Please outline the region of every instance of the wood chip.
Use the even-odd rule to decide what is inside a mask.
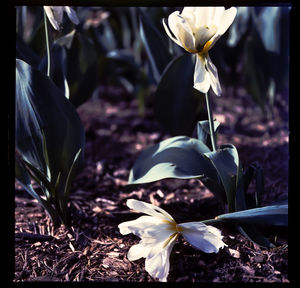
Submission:
[[[238,258],[236,259],[240,258],[240,252],[236,250],[229,248],[225,249],[227,250],[228,254],[234,258]]]

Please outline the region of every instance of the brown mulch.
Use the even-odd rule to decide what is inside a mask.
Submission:
[[[144,269],[144,259],[131,262],[125,257],[129,247],[139,241],[134,235],[121,236],[117,227],[120,222],[135,219],[139,215],[129,210],[125,204],[127,199],[134,198],[158,205],[170,213],[178,222],[197,221],[212,218],[223,211],[211,192],[204,187],[199,180],[165,180],[138,186],[133,191],[126,188],[129,171],[141,150],[170,136],[163,131],[153,118],[151,106],[146,107],[144,118],[138,114],[137,101],[117,90],[110,88],[107,94],[83,104],[78,110],[86,131],[86,166],[73,183],[69,206],[71,227],[62,226],[54,228],[49,218],[36,201],[28,196],[16,182],[15,207],[15,281],[74,281],[129,282],[154,281]],[[229,90],[221,97],[212,98],[214,103],[214,115],[222,124],[217,143],[232,143],[237,147],[242,163],[246,166],[255,161],[259,161],[264,170],[265,180],[265,190],[261,198],[262,205],[286,199],[288,188],[288,128],[287,124],[288,104],[285,98],[280,94],[274,106],[272,118],[267,118],[252,102],[242,89],[237,91],[238,96]],[[269,240],[275,244],[276,248],[264,249],[252,243],[229,226],[219,224],[218,228],[222,230],[223,240],[228,246],[216,254],[206,254],[193,248],[181,237],[175,245],[170,258],[171,267],[168,281],[176,282],[288,282],[288,249],[287,228],[261,227]],[[251,194],[255,187],[250,187]]]

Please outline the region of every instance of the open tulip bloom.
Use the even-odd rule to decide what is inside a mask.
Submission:
[[[61,25],[63,20],[63,15],[64,11],[66,12],[70,20],[75,24],[79,24],[79,20],[76,14],[76,13],[71,7],[67,6],[44,6],[44,10],[51,24],[54,28],[54,29],[59,30],[61,29]]]
[[[233,7],[227,10],[223,7],[185,7],[182,12],[176,11],[169,15],[168,20],[168,27],[163,18],[163,24],[166,32],[171,39],[177,44],[189,52],[197,55],[194,76],[194,88],[206,94],[211,86],[215,94],[219,96],[221,93],[221,87],[219,82],[217,69],[210,59],[208,52],[214,45],[221,35],[223,35],[232,23],[236,15],[237,9]]]
[[[147,214],[149,216],[142,216],[135,220],[124,222],[118,225],[121,234],[126,235],[132,233],[141,238],[140,242],[129,249],[127,257],[130,261],[134,261],[143,257],[146,258],[145,263],[145,269],[152,277],[157,278],[162,282],[166,282],[170,266],[169,257],[176,240],[180,234],[195,248],[207,253],[217,253],[221,247],[227,246],[222,240],[222,236],[220,230],[212,226],[208,226],[201,222],[190,222],[177,224],[170,214],[158,207],[148,203],[132,199],[127,200],[127,206],[131,209]]]

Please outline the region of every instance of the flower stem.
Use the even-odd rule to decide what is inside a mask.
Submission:
[[[45,32],[46,40],[47,58],[47,76],[50,77],[51,67],[51,49],[50,45],[51,41],[49,32],[49,28],[47,18],[47,16],[44,10],[44,20]]]
[[[202,223],[207,224],[213,224],[221,222],[221,221],[216,218],[212,219],[209,219],[201,221]]]
[[[214,127],[214,123],[212,115],[212,113],[210,105],[208,93],[205,93],[206,102],[208,115],[209,125],[210,130],[211,142],[213,150],[214,151],[216,151],[216,141]]]

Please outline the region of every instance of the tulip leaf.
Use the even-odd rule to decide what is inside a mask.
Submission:
[[[25,61],[31,65],[35,67],[37,67],[38,66],[40,62],[40,58],[28,45],[19,35],[20,34],[16,34],[16,57]]]
[[[199,121],[197,125],[197,138],[203,142],[208,146],[211,148],[210,134],[209,121],[207,120],[202,120],[204,121]],[[214,130],[216,133],[219,127],[220,123],[219,121],[214,120]]]
[[[220,215],[216,218],[222,221],[237,223],[246,223],[263,224],[279,226],[288,226],[288,204],[282,204],[280,205],[273,205],[262,207],[244,210]]]
[[[66,56],[67,58],[65,47],[59,45],[54,43],[51,48],[51,66],[50,77],[57,87],[61,89],[65,96],[65,97],[69,98],[69,89],[66,77],[66,65],[67,61]],[[45,56],[40,63],[38,69],[42,72],[46,74],[47,70],[47,56]]]
[[[273,247],[274,245],[267,239],[262,234],[253,223],[234,223],[235,226],[238,231],[246,237],[255,243],[263,247]],[[243,175],[241,166],[239,164],[238,171],[238,175],[236,184],[235,205],[235,211],[243,211],[247,210],[247,207],[245,193],[247,190],[247,183],[249,180],[245,180],[245,176]],[[232,212],[234,211],[229,211]]]
[[[254,162],[250,164],[250,165],[246,170],[243,177],[244,177],[244,188],[246,193],[247,191],[250,183],[253,177],[256,182],[255,198],[255,202],[256,206],[259,206],[260,198],[261,195],[263,195],[264,187],[264,177],[263,170],[259,163],[258,162]],[[249,199],[246,199],[246,203],[247,201]]]
[[[193,88],[194,66],[193,55],[189,54],[184,54],[171,61],[165,69],[162,75],[155,94],[155,101],[154,108],[156,117],[163,127],[174,136],[181,135],[185,135],[189,136],[192,132],[197,122],[197,96],[202,95],[202,94]]]
[[[22,60],[16,59],[16,122],[15,133],[16,149],[20,153],[26,167],[38,181],[38,183],[45,186],[46,190],[52,192],[56,188],[55,194],[64,195],[64,191],[69,172],[73,165],[74,158],[77,152],[84,149],[85,137],[83,126],[77,113],[73,106],[66,98],[61,90],[45,75]],[[83,153],[81,153],[74,169],[73,177],[83,163]],[[57,187],[58,177],[60,179],[59,184]]]
[[[54,52],[57,59],[54,62],[54,70],[55,68],[56,62],[58,67],[63,66],[61,73],[64,77],[60,77],[60,82],[59,88],[63,84],[66,89],[66,82],[69,87],[68,96],[71,103],[76,107],[87,101],[92,95],[95,89],[98,79],[98,59],[95,46],[89,37],[82,32],[73,30],[72,32],[56,40],[53,46]],[[60,76],[56,75],[54,79],[54,75],[60,73],[54,72],[54,74],[51,78],[54,80],[55,84],[59,83],[56,79]],[[65,80],[62,84],[61,80]],[[58,54],[59,51],[62,55]]]
[[[209,177],[214,179],[216,178],[215,171],[210,162],[202,155],[210,150],[202,141],[184,136],[177,136],[163,141],[155,145],[144,150],[139,156],[130,172],[129,180],[129,184],[136,184],[147,183],[167,178],[187,179],[196,178]]]
[[[30,177],[26,170],[26,169],[23,165],[22,161],[15,159],[15,177],[28,194],[30,195],[37,200],[40,204],[49,214],[53,222],[54,220],[55,222],[55,214],[56,214],[51,204],[42,198],[40,196],[33,188]]]
[[[145,13],[140,10],[140,18],[139,16],[140,24],[140,32],[141,38],[145,46],[146,52],[148,56],[150,62],[156,83],[158,83],[161,76],[164,70],[167,65],[172,59],[171,55],[168,50],[167,41],[151,22],[151,21]]]
[[[37,165],[37,166],[46,176],[45,157],[42,130],[44,133],[47,145],[51,176],[56,178],[60,171],[64,171],[64,174],[68,173],[69,169],[73,162],[74,157],[80,148],[83,148],[85,139],[83,126],[76,111],[70,102],[66,99],[61,91],[53,83],[49,78],[23,61],[17,59],[16,88],[16,147],[25,156],[31,155],[27,161],[36,166],[36,162],[40,162],[45,165]],[[32,161],[32,158],[37,158],[40,161]],[[32,144],[38,148],[33,150]],[[32,157],[32,150],[36,154]]]
[[[235,211],[235,199],[237,187],[238,183],[237,184],[239,165],[240,167],[238,153],[236,149],[233,145],[229,144],[230,145],[224,145],[220,147],[217,151],[211,151],[204,154],[211,162],[214,166],[220,178],[226,193],[229,212]]]

